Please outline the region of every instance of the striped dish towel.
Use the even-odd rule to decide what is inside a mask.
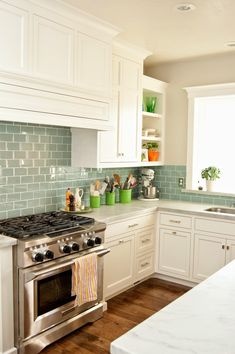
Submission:
[[[72,296],[76,295],[75,304],[79,306],[83,304],[97,299],[97,253],[93,253],[83,257],[77,258],[72,266],[72,293],[71,291]]]

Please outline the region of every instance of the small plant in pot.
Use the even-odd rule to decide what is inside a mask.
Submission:
[[[211,166],[206,168],[201,171],[201,177],[206,180],[206,183],[207,191],[214,191],[214,185],[216,180],[220,178],[220,169],[214,166]]]
[[[143,148],[149,149],[148,150],[148,160],[151,161],[157,161],[159,157],[159,144],[156,142],[149,142],[145,144],[143,144]]]

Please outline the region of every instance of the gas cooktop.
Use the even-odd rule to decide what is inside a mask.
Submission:
[[[35,236],[40,235],[46,235],[50,237],[57,236],[63,232],[67,232],[71,230],[76,231],[84,229],[88,226],[91,226],[95,222],[93,218],[86,217],[73,213],[69,213],[61,211],[52,211],[54,212],[49,212],[31,215],[0,220],[0,233],[7,236],[19,239],[24,239]]]

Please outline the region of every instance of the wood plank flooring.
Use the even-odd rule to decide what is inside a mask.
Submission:
[[[91,324],[86,325],[44,349],[41,353],[44,354],[109,354],[110,343],[117,338],[177,298],[187,292],[190,288],[176,284],[153,278],[141,283],[108,301],[108,311],[104,312],[104,317]]]

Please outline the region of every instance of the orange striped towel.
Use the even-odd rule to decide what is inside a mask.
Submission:
[[[72,266],[72,296],[76,294],[75,304],[79,306],[83,304],[97,299],[97,256],[96,252],[91,254],[83,257],[77,258]]]

